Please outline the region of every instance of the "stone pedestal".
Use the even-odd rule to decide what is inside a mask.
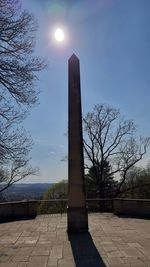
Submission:
[[[83,148],[82,125],[81,99],[80,84],[80,76],[79,59],[73,54],[69,60],[68,73],[69,92],[69,96],[68,100],[69,104],[69,114],[68,137],[69,141],[68,148],[68,191],[68,232],[83,232],[88,231],[88,218],[86,206],[85,184],[84,179],[84,165]]]
[[[68,215],[68,232],[75,233],[87,232],[88,230],[88,219],[87,208],[85,207],[68,207],[67,211]]]

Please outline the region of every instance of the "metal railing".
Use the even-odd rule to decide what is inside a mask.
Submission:
[[[37,213],[40,214],[49,214],[62,213],[66,213],[67,211],[67,201],[69,200],[65,199],[55,199],[51,200],[40,200],[38,203]]]
[[[88,212],[113,212],[113,199],[87,199]]]
[[[57,199],[53,200],[41,200],[38,206],[38,214],[42,214],[59,213],[63,213],[67,212],[67,204],[68,200],[66,199]],[[86,200],[88,211],[89,212],[112,212],[113,210],[113,200],[111,199],[88,199]]]

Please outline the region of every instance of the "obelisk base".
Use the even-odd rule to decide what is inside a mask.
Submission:
[[[68,228],[68,232],[71,233],[75,233],[88,232],[88,215],[87,208],[85,207],[68,207],[67,210],[67,215],[68,222],[67,220]]]

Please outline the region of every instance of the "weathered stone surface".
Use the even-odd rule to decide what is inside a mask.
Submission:
[[[89,214],[89,233],[75,234],[72,239],[69,238],[67,232],[67,215],[40,216],[33,220],[11,222],[0,224],[0,235],[1,239],[0,250],[0,267],[75,267],[82,266],[86,267],[90,266],[95,267],[99,266],[112,267],[150,267],[150,221],[142,219],[120,218],[111,214],[101,214]],[[36,242],[30,244],[31,237],[36,237],[37,235]],[[53,226],[53,232],[49,230],[51,225],[55,225],[55,229]],[[118,226],[119,234],[113,232]],[[64,237],[59,239],[59,235]],[[25,241],[21,239],[25,237]]]
[[[80,74],[79,59],[73,54],[69,60],[68,67],[68,82],[69,96],[68,98],[69,102],[68,115],[69,119],[68,124],[68,180],[68,207],[69,205],[68,212],[68,232],[81,232],[88,231],[88,218],[86,206],[85,186],[84,177],[84,165],[83,148],[82,125],[82,114],[81,101],[80,78]]]
[[[31,267],[46,267],[47,266],[48,258],[47,256],[34,256],[30,257],[28,266]]]
[[[57,267],[58,265],[57,266],[58,260],[58,259],[49,258],[47,265],[47,267]]]
[[[118,215],[120,214],[124,215],[128,215],[132,217],[134,216],[141,217],[145,217],[150,218],[150,200],[148,199],[114,199],[113,201],[113,205],[114,211],[113,209],[114,214]]]
[[[79,232],[77,233],[83,232],[87,232],[88,230],[88,219],[87,208],[85,207],[68,207],[67,214],[68,212],[68,232]]]
[[[16,218],[14,219],[19,218],[24,217],[22,218],[33,217],[37,215],[37,213],[38,201],[18,201],[16,202],[0,203],[0,220],[4,220],[10,218],[8,219]]]

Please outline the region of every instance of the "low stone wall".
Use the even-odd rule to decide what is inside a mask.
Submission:
[[[0,203],[0,220],[12,219],[27,218],[34,217],[39,213],[45,213],[43,214],[52,213],[61,213],[66,211],[66,209],[64,211],[64,204],[66,208],[67,207],[67,200],[47,200],[46,203],[46,210],[40,211],[39,206],[43,201],[34,200],[32,201],[22,201],[14,202]],[[104,203],[107,201],[93,200],[91,199],[86,201],[89,207],[89,212],[112,212],[117,215],[125,215],[133,217],[145,217],[150,218],[150,200],[140,199],[121,199],[117,198],[119,199],[107,200],[108,203]],[[97,202],[94,201],[98,201],[98,211],[95,207]],[[104,209],[99,208],[99,202],[104,208]],[[108,209],[109,206],[109,211]]]
[[[22,201],[10,202],[0,203],[0,220],[2,221],[8,219],[12,219],[27,218],[34,217],[38,214],[45,214],[62,213],[66,211],[67,205],[67,199],[58,199],[54,200],[38,200],[26,201]],[[44,206],[42,205],[43,203],[44,205]]]
[[[113,202],[113,210],[114,214],[119,215],[125,215],[133,217],[145,217],[150,218],[150,199],[114,199]]]
[[[17,202],[12,202],[4,203],[0,203],[0,220],[6,219],[19,218],[33,217],[37,215],[37,213],[38,201],[19,201]]]

